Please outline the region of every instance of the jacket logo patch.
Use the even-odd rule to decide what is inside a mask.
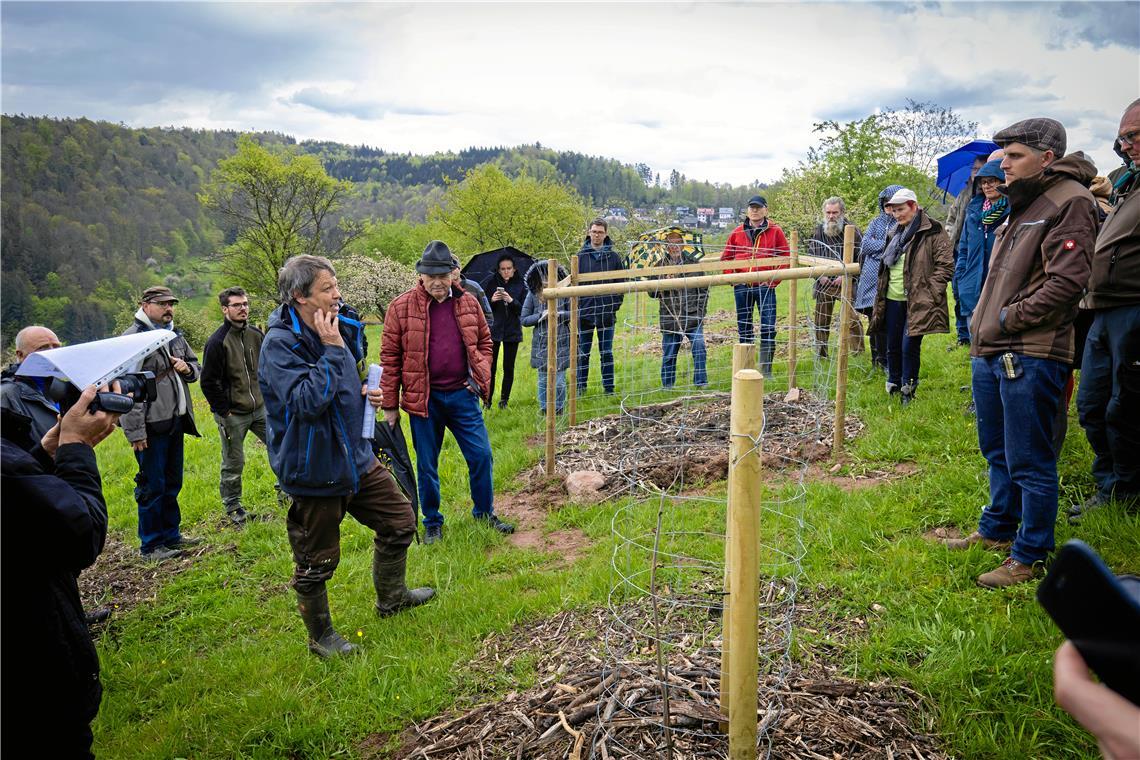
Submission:
[[[1069,239],[1064,242],[1063,246],[1064,250],[1073,250],[1076,245],[1074,239]]]

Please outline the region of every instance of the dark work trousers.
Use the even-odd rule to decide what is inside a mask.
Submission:
[[[170,432],[158,434],[148,431],[147,448],[134,452],[139,470],[135,478],[136,485],[134,493],[138,508],[138,532],[141,544],[141,553],[147,554],[165,546],[176,546],[181,540],[180,526],[181,518],[178,500],[183,480],[184,439],[182,417],[175,417]]]
[[[817,353],[824,354],[829,342],[833,316],[838,304],[839,316],[841,320],[846,312],[840,298],[841,292],[838,285],[832,290],[817,284],[813,291],[815,302],[813,314],[813,324],[815,339],[815,346]],[[853,311],[849,326],[849,352],[858,354],[864,351],[862,321]]]
[[[954,310],[956,333],[956,338],[959,343],[969,342],[970,338],[967,316],[961,312],[957,277],[951,280],[954,303]]]
[[[514,378],[516,356],[519,346],[519,342],[508,342],[494,341],[493,345],[490,388],[491,386],[491,393],[487,403],[489,405],[494,395],[494,390],[499,354],[501,345],[503,352],[503,368],[504,372],[500,392],[500,399],[504,404],[508,402],[511,394]]]
[[[1140,498],[1140,369],[1140,305],[1128,305],[1109,309],[1097,310],[1086,343],[1081,365],[1081,375],[1077,401],[1080,421],[1094,453],[1093,475],[1101,495],[1122,500]]]
[[[885,369],[887,365],[886,350],[887,343],[885,325],[877,330],[873,331],[868,328],[867,335],[869,340],[872,362],[875,365]],[[869,307],[857,310],[870,320],[873,312],[873,307]]]
[[[603,326],[587,322],[579,322],[579,337],[576,384],[578,396],[584,395],[587,390],[590,360],[594,334],[597,334],[603,389],[604,393],[613,393],[615,388],[613,345],[615,325]]]
[[[287,529],[295,564],[293,584],[298,593],[305,594],[316,592],[331,578],[339,563],[340,555],[340,525],[346,513],[375,532],[374,543],[377,549],[407,547],[413,540],[416,524],[411,504],[390,472],[376,460],[375,465],[360,481],[360,489],[357,493],[324,497],[316,496],[294,495],[287,517]]]
[[[242,500],[242,479],[245,461],[244,442],[248,432],[252,432],[262,443],[266,443],[266,413],[263,405],[257,409],[249,413],[233,412],[224,417],[214,414],[215,421],[218,426],[221,444],[222,457],[220,487],[220,495],[226,513],[230,514],[243,507]]]
[[[903,384],[917,387],[920,368],[922,336],[910,336],[907,327],[907,302],[887,299],[885,319],[886,325],[887,381],[900,388]]]

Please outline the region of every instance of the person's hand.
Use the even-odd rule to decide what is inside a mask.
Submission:
[[[382,391],[378,386],[376,389],[369,390],[367,384],[363,382],[362,387],[362,396],[366,396],[371,406],[375,409],[381,409],[383,396]]]
[[[384,409],[383,412],[385,422],[391,427],[397,427],[399,420],[399,409]]]
[[[183,375],[191,374],[191,369],[187,362],[180,358],[176,357],[172,357],[172,365],[175,371]]]
[[[131,442],[132,450],[135,452],[141,452],[147,450],[147,439],[144,438],[140,440]]]
[[[1054,694],[1057,704],[1069,713],[1097,739],[1101,752],[1107,760],[1122,760],[1140,757],[1140,708],[1104,685],[1093,681],[1087,665],[1072,642],[1066,640],[1056,652],[1054,662]]]
[[[339,331],[339,319],[336,311],[326,312],[319,308],[315,313],[314,318],[314,326],[319,338],[324,345],[344,347],[343,339]]]
[[[120,392],[117,381],[111,389],[106,386],[98,389],[93,385],[84,390],[77,401],[51,430],[41,439],[41,447],[53,457],[60,444],[79,443],[94,448],[112,432],[120,415],[103,411],[89,412],[88,408],[94,399],[97,392],[111,390],[116,393]],[[136,451],[146,448],[146,440],[132,444]],[[142,443],[142,449],[138,448],[138,443]]]

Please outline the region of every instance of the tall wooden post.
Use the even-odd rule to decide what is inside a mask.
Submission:
[[[577,424],[577,396],[576,383],[579,330],[579,300],[578,296],[572,296],[569,300],[570,319],[569,324],[569,354],[570,360],[567,374],[568,412],[568,423],[572,426]],[[572,255],[570,261],[570,286],[578,285],[579,263],[578,255]]]
[[[853,312],[851,308],[852,277],[849,271],[844,273],[842,280],[839,335],[834,427],[832,452],[833,458],[839,457],[842,452],[844,441],[845,415],[848,361],[848,346]],[[845,267],[849,267],[853,263],[855,226],[847,224],[844,230],[843,259]]]
[[[726,670],[722,661],[722,709],[729,717],[729,760],[755,760],[757,742],[759,554],[761,502],[761,461],[759,436],[762,428],[764,378],[757,370],[745,369],[734,374],[731,398],[729,480],[729,565],[727,569],[730,581],[725,629],[726,652],[731,652],[731,666]]]
[[[787,379],[789,391],[797,387],[796,377],[797,363],[797,336],[798,316],[797,312],[799,280],[793,280],[790,284],[789,302],[788,361]],[[799,252],[799,233],[794,228],[791,232],[790,255],[790,268],[795,269],[799,266],[798,262]]]
[[[557,369],[557,340],[558,320],[557,297],[546,301],[548,325],[547,340],[546,416],[545,464],[547,476],[553,476],[555,472],[556,391]],[[557,282],[557,262],[552,256],[548,261],[548,272],[547,283],[552,285]]]

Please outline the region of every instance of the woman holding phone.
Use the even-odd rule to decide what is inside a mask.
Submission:
[[[493,397],[499,356],[502,349],[504,371],[500,394],[499,409],[507,408],[514,380],[515,361],[522,336],[520,317],[526,294],[526,286],[510,254],[505,252],[498,257],[495,271],[481,285],[489,297],[494,318],[491,333],[493,348],[491,372],[491,395],[488,399],[488,407]]]

